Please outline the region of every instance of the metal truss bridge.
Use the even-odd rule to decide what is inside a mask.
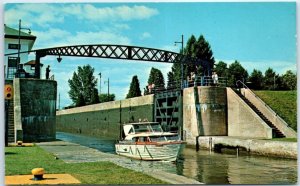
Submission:
[[[211,68],[209,62],[195,58],[185,55],[180,54],[175,52],[163,50],[152,48],[141,47],[137,46],[115,45],[97,44],[99,45],[83,45],[67,46],[50,48],[40,49],[30,51],[26,51],[26,53],[31,52],[35,52],[36,54],[35,73],[35,77],[38,78],[40,77],[40,58],[44,57],[48,55],[54,55],[58,56],[58,61],[61,62],[61,56],[87,57],[103,58],[114,59],[133,60],[154,62],[175,63],[182,63],[187,64],[202,65],[203,69],[209,72]],[[12,53],[10,54],[5,54],[5,56],[13,55],[18,53]],[[20,53],[25,53],[24,51]]]

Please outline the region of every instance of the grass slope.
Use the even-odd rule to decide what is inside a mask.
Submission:
[[[167,184],[167,183],[144,174],[121,167],[109,162],[76,163],[64,163],[61,159],[56,160],[53,155],[45,151],[37,146],[32,147],[5,147],[5,175],[14,175],[31,174],[31,170],[34,168],[40,167],[44,168],[46,173],[66,173],[70,174],[82,182],[82,184]]]
[[[297,131],[297,91],[254,91],[256,95],[257,95],[266,103],[282,118],[287,122],[290,127]]]

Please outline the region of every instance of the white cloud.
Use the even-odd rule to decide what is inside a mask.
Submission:
[[[149,32],[146,32],[142,33],[142,35],[140,37],[141,40],[143,40],[151,37],[151,34]]]
[[[132,6],[120,6],[112,8],[111,7],[99,8],[96,7],[90,4],[87,4],[83,6],[83,16],[89,19],[89,20],[106,21],[111,20],[115,21],[118,20],[125,21],[136,20],[147,19],[159,13],[156,9],[149,8],[145,6],[136,6],[138,5]]]
[[[138,5],[130,6],[104,7],[99,8],[91,4],[73,4],[69,3],[65,4],[61,4],[29,3],[22,4],[18,4],[12,8],[5,10],[5,23],[15,26],[18,24],[18,20],[22,18],[27,26],[32,26],[34,23],[42,27],[50,27],[50,24],[57,23],[63,23],[66,17],[70,17],[76,20],[76,19],[80,20],[84,19],[88,21],[98,22],[123,21],[140,20],[147,19],[158,14],[158,10],[144,6],[136,6]]]
[[[117,33],[103,31],[95,32],[76,32],[75,35],[67,31],[59,29],[53,28],[43,32],[41,31],[37,31],[33,33],[37,36],[37,40],[34,47],[37,49],[40,48],[46,48],[62,46],[78,45],[91,44],[118,44],[123,43],[121,44],[127,45],[131,43],[130,39]]]
[[[36,24],[42,27],[47,27],[51,26],[48,24],[57,23],[62,23],[64,20],[64,15],[60,13],[60,7],[59,7],[55,5],[39,3],[26,3],[22,4],[18,4],[13,8],[5,10],[5,23],[16,26],[20,20],[18,19],[22,19],[22,25],[25,25],[30,27],[34,24]]]

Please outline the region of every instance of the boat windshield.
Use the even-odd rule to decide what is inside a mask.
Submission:
[[[163,132],[163,131],[159,123],[151,123],[153,124],[141,125],[134,125],[134,130],[136,133],[143,132]]]

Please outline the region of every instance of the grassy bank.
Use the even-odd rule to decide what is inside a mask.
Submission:
[[[47,173],[65,173],[70,174],[82,182],[82,184],[167,184],[167,183],[144,174],[137,172],[121,167],[109,162],[76,163],[65,163],[59,159],[56,160],[52,154],[48,153],[39,147],[36,146],[32,147],[5,147],[5,175],[14,175],[31,174],[31,169],[39,167],[43,167]]]
[[[253,91],[266,103],[282,118],[287,122],[290,127],[297,131],[297,91]]]

